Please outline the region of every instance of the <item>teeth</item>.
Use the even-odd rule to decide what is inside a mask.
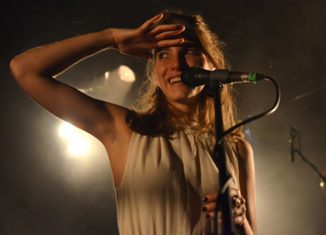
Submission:
[[[173,83],[180,82],[181,80],[181,78],[180,77],[177,77],[173,78],[168,82]]]

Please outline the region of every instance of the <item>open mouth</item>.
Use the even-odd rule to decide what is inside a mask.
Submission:
[[[171,79],[170,78],[169,83],[172,84],[176,83],[181,82],[181,78],[179,77],[175,77]]]

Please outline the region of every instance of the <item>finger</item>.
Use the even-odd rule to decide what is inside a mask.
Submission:
[[[245,205],[243,205],[239,208],[236,208],[232,209],[232,212],[234,216],[241,216],[246,214],[246,209]]]
[[[204,202],[215,202],[217,198],[217,193],[213,193],[205,195],[205,197],[203,199]]]
[[[209,203],[203,206],[202,205],[202,210],[208,212],[214,212],[215,211],[216,203],[215,202],[213,203]]]
[[[171,31],[175,31],[180,30],[184,31],[185,27],[183,25],[177,24],[165,24],[163,25],[159,25],[154,28],[150,31],[149,35],[153,35],[154,36],[163,32]]]
[[[155,36],[156,41],[157,40],[161,40],[168,39],[172,37],[175,37],[179,35],[179,39],[180,37],[181,39],[182,35],[180,35],[183,31],[183,29],[179,30],[181,29],[172,31],[164,32],[163,32]]]
[[[236,196],[237,195],[241,195],[241,193],[239,189],[232,187],[229,188],[229,193],[230,197]]]
[[[145,30],[151,28],[153,24],[157,23],[158,21],[162,19],[163,15],[163,13],[161,13],[157,15],[144,22],[141,26],[142,29]]]
[[[183,38],[176,38],[178,39],[173,39],[161,40],[156,43],[156,47],[169,47],[178,46],[182,44],[183,44],[184,40]]]
[[[211,218],[215,218],[215,213],[213,212],[208,212],[206,215],[206,217]]]

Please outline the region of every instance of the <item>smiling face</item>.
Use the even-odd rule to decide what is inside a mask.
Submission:
[[[213,99],[207,96],[204,87],[197,87],[192,89],[178,82],[181,74],[187,67],[201,67],[208,70],[217,69],[225,69],[227,64],[223,52],[224,43],[213,33],[200,15],[189,15],[178,12],[171,12],[167,11],[159,22],[159,24],[179,24],[185,26],[185,31],[179,36],[185,39],[187,43],[182,44],[182,47],[176,47],[155,49],[153,56],[147,63],[147,79],[145,89],[137,103],[135,110],[145,115],[157,117],[155,125],[161,134],[172,127],[172,131],[177,129],[180,126],[189,126],[189,122],[197,124],[199,132],[205,132],[210,131],[213,133],[215,129],[215,112]],[[237,121],[234,114],[234,105],[231,90],[232,86],[224,86],[221,90],[221,97],[224,108],[222,113],[224,122],[224,128],[227,129],[235,125]],[[238,128],[235,133],[240,136],[244,136]],[[190,45],[198,45],[193,47]]]
[[[191,105],[198,101],[199,94],[203,89],[204,86],[198,86],[194,88],[191,88],[185,85],[181,81],[181,73],[185,70],[191,67],[198,67],[206,69],[210,69],[210,64],[207,57],[204,54],[201,49],[196,46],[190,45],[186,45],[179,47],[173,47],[163,48],[159,48],[155,54],[155,58],[154,71],[156,75],[156,80],[157,84],[164,95],[167,101],[171,104],[176,107],[179,105]]]

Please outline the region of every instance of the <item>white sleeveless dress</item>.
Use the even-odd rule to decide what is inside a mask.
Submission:
[[[212,139],[208,135],[195,139],[194,134],[190,131],[185,131],[174,135],[171,139],[165,138],[161,136],[156,137],[152,137],[133,132],[130,142],[127,161],[122,180],[120,185],[116,189],[118,224],[120,235],[197,235],[210,234],[210,219],[206,219],[206,213],[202,211],[202,198],[206,195],[213,192],[217,192],[219,188],[218,175],[218,170],[211,158],[213,147]]]

